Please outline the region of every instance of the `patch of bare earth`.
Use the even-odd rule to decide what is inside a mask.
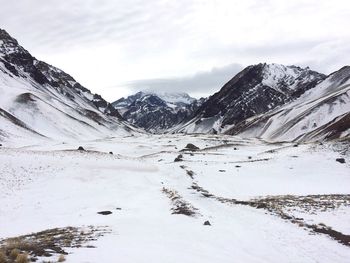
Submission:
[[[193,171],[188,169],[189,168],[183,165],[181,165],[180,168],[185,170],[187,175],[193,180],[194,178],[194,172]]]
[[[302,196],[288,195],[270,196],[263,198],[254,199],[247,201],[243,201],[235,199],[225,198],[216,196],[210,193],[194,182],[191,187],[204,197],[208,198],[212,198],[220,202],[237,205],[246,205],[258,209],[262,209],[266,210],[272,214],[310,231],[314,233],[324,234],[342,244],[350,247],[350,235],[346,235],[322,223],[314,224],[309,224],[302,218],[297,217],[293,215],[293,212],[298,211],[311,214],[315,214],[318,212],[323,212],[333,210],[342,207],[350,207],[350,195],[331,194],[329,195],[310,195]]]
[[[106,227],[99,227],[89,226],[87,227],[70,227],[50,229],[35,233],[0,240],[0,252],[4,257],[7,263],[17,262],[15,257],[12,255],[15,251],[19,254],[28,256],[28,260],[34,262],[38,260],[38,258],[47,258],[55,256],[63,258],[61,255],[68,255],[67,248],[81,248],[79,247],[94,248],[89,242],[94,241],[98,238],[110,232],[110,230]]]
[[[171,200],[172,204],[172,209],[171,207],[172,214],[180,214],[188,216],[193,216],[191,217],[198,215],[198,209],[193,206],[193,205],[186,201],[181,197],[177,191],[173,190],[163,187],[162,192]]]

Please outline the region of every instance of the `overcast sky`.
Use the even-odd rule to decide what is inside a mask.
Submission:
[[[6,30],[36,57],[60,68],[70,74],[82,84],[93,91],[102,94],[109,102],[136,91],[148,88],[165,91],[185,91],[196,97],[208,95],[216,91],[245,66],[262,62],[308,66],[323,73],[329,73],[350,62],[350,1],[344,0],[192,0],[73,0],[66,1],[50,0],[0,0],[0,27]]]

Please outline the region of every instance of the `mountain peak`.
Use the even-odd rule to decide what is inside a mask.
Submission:
[[[117,110],[100,96],[92,93],[77,82],[68,74],[46,63],[36,59],[4,30],[0,29],[0,84],[1,102],[0,109],[3,113],[0,117],[0,121],[11,127],[11,131],[5,131],[0,128],[0,141],[3,136],[13,133],[20,136],[29,132],[37,136],[56,138],[67,138],[78,137],[84,134],[88,137],[106,136],[106,131],[113,135],[113,130],[120,129],[124,133],[128,133],[132,128],[122,119]]]
[[[199,106],[200,102],[183,92],[170,92],[148,91],[140,91],[133,95],[118,100],[112,103],[115,108],[119,110],[124,118],[135,125],[152,132],[159,132],[167,129],[179,123],[190,116]]]
[[[0,28],[0,40],[8,40],[6,41],[10,40],[18,44],[17,40],[16,40],[10,36],[10,34],[5,30]]]
[[[261,63],[249,66],[244,69],[223,86],[221,90],[213,95],[201,106],[192,120],[187,125],[184,129],[189,132],[199,131],[203,132],[207,132],[213,129],[219,132],[229,126],[235,124],[255,115],[264,113],[289,101],[296,99],[307,90],[313,87],[326,78],[326,76],[317,72],[313,71],[308,68],[303,68],[295,66],[287,66],[280,64],[274,64]]]

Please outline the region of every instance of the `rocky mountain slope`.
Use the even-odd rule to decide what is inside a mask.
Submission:
[[[122,98],[116,101],[112,104],[122,115],[129,122],[150,132],[162,132],[187,119],[197,110],[204,99],[198,100],[191,98],[187,93],[166,93],[144,92],[139,92],[126,98]]]
[[[0,141],[12,136],[20,138],[28,138],[32,136],[39,138],[69,139],[82,137],[86,139],[104,136],[113,136],[116,132],[128,134],[134,128],[122,119],[118,111],[100,96],[92,93],[76,81],[69,75],[61,70],[35,58],[5,31],[0,29]]]
[[[221,90],[210,97],[199,109],[189,122],[183,123],[174,129],[175,132],[200,133],[220,133],[224,132],[230,127],[251,117],[268,112],[276,107],[284,104],[297,98],[306,91],[314,87],[320,82],[325,79],[325,75],[318,73],[307,68],[302,68],[294,66],[287,66],[276,64],[258,64],[246,68],[230,80]]]
[[[327,76],[306,68],[273,64],[261,64],[249,66],[235,76],[216,93],[208,98],[197,100],[184,93],[169,93],[139,92],[126,98],[122,98],[110,104],[97,94],[93,94],[66,73],[59,69],[35,58],[4,30],[0,30],[0,140],[5,141],[10,137],[19,140],[29,140],[33,138],[45,140],[52,138],[60,140],[83,139],[93,139],[121,134],[128,135],[133,131],[138,131],[135,125],[152,133],[222,133],[247,137],[256,137],[273,141],[304,141],[339,138],[350,136],[350,67],[345,67]]]
[[[350,67],[347,66],[331,74],[323,81],[313,88],[304,93],[300,98],[267,113],[255,116],[234,126],[225,132],[228,134],[239,134],[245,137],[260,137],[269,140],[291,140],[306,141],[324,139],[332,139],[350,136]]]

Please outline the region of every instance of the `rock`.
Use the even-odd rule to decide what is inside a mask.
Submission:
[[[97,214],[104,215],[109,215],[113,213],[110,211],[101,211],[96,213],[99,213]]]
[[[79,146],[78,149],[80,151],[85,151],[85,149],[81,146]]]
[[[194,150],[199,150],[199,147],[198,147],[191,143],[190,143],[186,145],[185,149],[187,150],[191,150],[196,151]]]
[[[205,221],[203,225],[211,226],[211,224],[208,220],[206,221]]]
[[[343,164],[344,162],[345,164],[345,159],[343,158],[337,158],[336,161]]]
[[[119,207],[117,207],[116,210],[123,210]]]
[[[0,144],[0,146],[1,148],[2,144]]]
[[[171,97],[159,95],[152,92],[139,92],[126,98],[122,98],[114,102],[113,104],[117,109],[121,109],[123,113],[123,117],[128,121],[139,127],[143,128],[152,133],[157,133],[168,129],[180,123],[192,115],[199,107],[200,101],[190,97],[186,94],[176,95],[180,100],[178,102],[171,99]],[[170,143],[172,139],[167,142]]]
[[[298,144],[294,144],[296,145],[293,145],[293,147],[298,147]]]
[[[267,207],[267,205],[263,203],[259,203],[256,207],[258,209],[266,209]]]
[[[109,154],[113,155],[113,152],[111,151],[110,150]]]
[[[234,149],[234,150],[238,150],[235,146]]]
[[[239,165],[234,166],[237,168],[238,168],[242,167]]]
[[[219,170],[219,172],[226,172],[226,170]]]
[[[179,154],[181,155],[179,155],[175,158],[174,162],[178,162],[183,161],[183,155]]]
[[[251,160],[253,158],[250,156],[248,156],[248,159]]]

